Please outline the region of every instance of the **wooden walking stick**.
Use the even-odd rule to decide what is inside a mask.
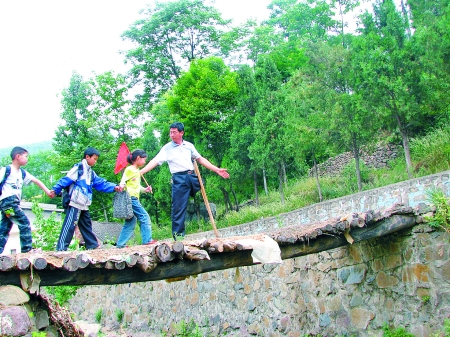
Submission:
[[[198,178],[200,186],[200,188],[209,216],[211,223],[213,227],[214,233],[217,238],[220,237],[217,229],[215,223],[210,207],[207,197],[205,189],[203,184],[198,166],[196,160],[194,160],[194,170]]]
[[[145,182],[148,188],[149,185],[145,178],[143,174],[141,174],[141,176]]]

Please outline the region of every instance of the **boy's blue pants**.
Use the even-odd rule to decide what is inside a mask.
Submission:
[[[0,224],[0,253],[2,253],[9,237],[9,234],[12,228],[13,223],[16,223],[18,225],[20,236],[21,252],[26,253],[32,249],[32,235],[30,222],[23,210],[20,207],[20,200],[15,196],[11,196],[5,198],[0,201],[0,206],[1,214],[2,218]],[[7,209],[12,211],[8,217],[5,212]]]

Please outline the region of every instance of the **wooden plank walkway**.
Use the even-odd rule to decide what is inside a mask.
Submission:
[[[332,219],[325,222],[304,225],[284,227],[269,233],[238,237],[214,238],[192,241],[162,241],[150,246],[137,246],[121,249],[99,249],[87,251],[26,253],[0,257],[0,285],[17,285],[33,293],[41,286],[72,285],[94,285],[142,282],[161,280],[178,280],[197,274],[236,267],[254,265],[253,249],[268,237],[279,245],[281,259],[287,259],[316,253],[361,241],[384,236],[409,228],[423,221],[423,215],[433,211],[430,207],[423,204],[413,209],[402,205],[395,205],[388,209],[348,214],[336,219]]]

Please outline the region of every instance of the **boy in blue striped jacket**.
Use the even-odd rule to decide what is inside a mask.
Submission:
[[[81,163],[75,164],[71,170],[53,186],[52,191],[55,195],[59,195],[64,188],[69,188],[70,200],[66,210],[66,214],[56,248],[57,251],[67,251],[74,234],[75,228],[77,224],[84,239],[86,249],[96,249],[99,245],[96,237],[92,230],[92,223],[89,212],[89,207],[92,202],[92,197],[93,189],[101,192],[110,193],[123,190],[120,186],[101,178],[92,169],[101,154],[94,148],[90,147],[85,150]]]

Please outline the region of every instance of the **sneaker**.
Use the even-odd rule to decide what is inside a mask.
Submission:
[[[152,239],[154,240],[151,240],[150,242],[143,244],[146,245],[150,245],[155,244],[159,241]]]
[[[173,235],[174,241],[181,240],[185,239],[184,238],[184,234],[182,233],[173,233]]]
[[[24,252],[21,253],[23,253],[38,254],[43,252],[41,248],[35,248],[28,251]]]

